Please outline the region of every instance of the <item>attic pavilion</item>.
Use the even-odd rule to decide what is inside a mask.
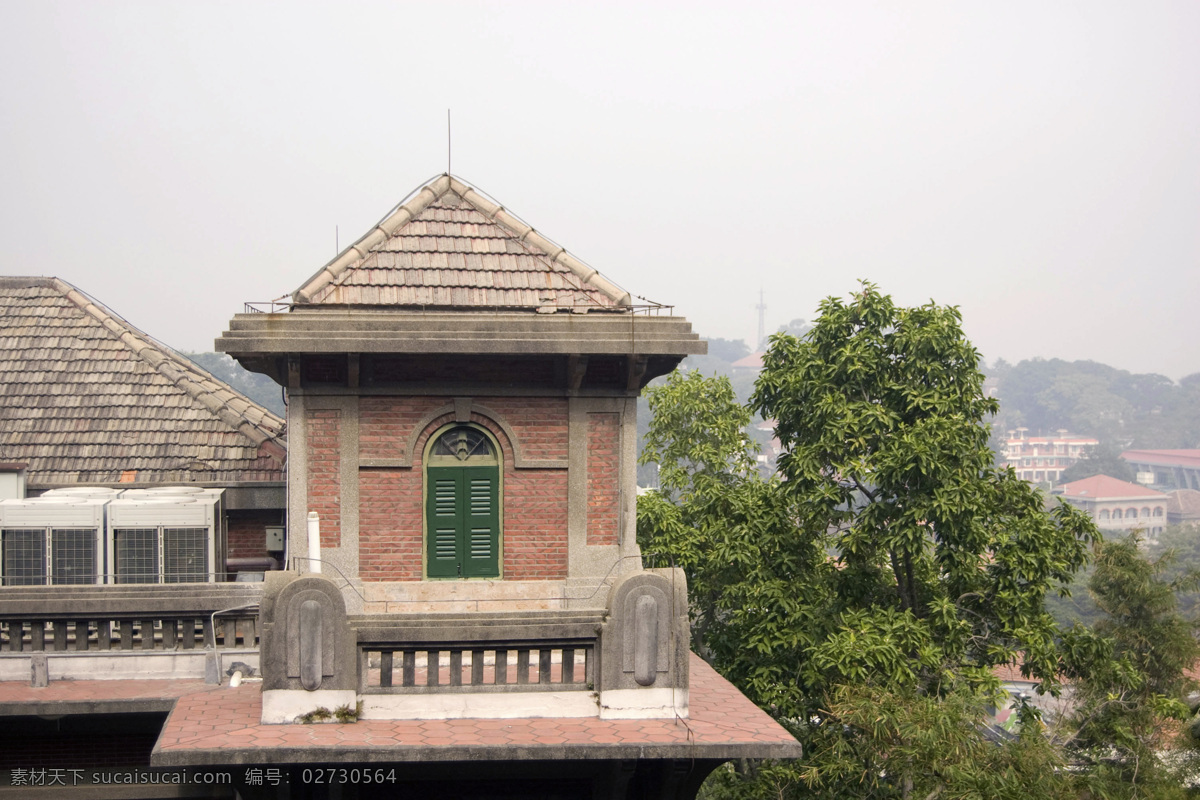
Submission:
[[[127,701],[168,711],[149,760],[156,769],[233,770],[242,797],[389,797],[414,791],[458,797],[691,798],[714,767],[733,758],[796,758],[801,750],[794,738],[689,650],[686,580],[680,569],[644,569],[635,534],[636,399],[642,387],[706,345],[669,307],[634,304],[631,295],[459,178],[443,174],[424,185],[297,289],[286,304],[236,315],[216,345],[248,368],[270,376],[286,389],[288,443],[286,569],[239,589],[240,611],[215,605],[204,630],[207,681],[145,681],[105,692],[102,680],[55,681],[37,689],[0,682],[0,709],[52,715],[102,692],[110,707]],[[147,614],[131,636],[151,655],[196,639],[196,622]],[[19,646],[34,646],[33,633],[58,623],[36,621]]]

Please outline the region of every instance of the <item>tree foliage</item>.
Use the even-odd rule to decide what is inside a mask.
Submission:
[[[834,797],[847,774],[858,774],[873,787],[856,796],[909,797],[916,791],[958,791],[981,776],[976,727],[955,728],[966,740],[937,765],[925,760],[941,704],[952,699],[963,710],[989,701],[998,685],[990,668],[1019,658],[1032,676],[1054,683],[1058,662],[1054,624],[1042,602],[1085,562],[1094,527],[1067,505],[1046,513],[1041,496],[1009,472],[994,469],[985,422],[997,405],[983,394],[977,354],[962,334],[958,310],[932,304],[902,309],[868,283],[847,302],[829,298],[807,336],[774,335],[752,401],[754,410],[773,420],[784,450],[777,477],[764,479],[749,467],[747,441],[735,432],[749,420],[749,410],[737,408],[727,383],[695,376],[675,377],[649,396],[656,413],[642,458],[659,463],[665,492],[639,500],[639,536],[646,552],[668,554],[688,571],[697,644],[722,673],[796,732],[809,752],[799,769],[807,791]],[[870,706],[892,709],[881,728],[859,723]],[[921,765],[921,770],[881,767],[880,758]]]
[[[1184,735],[1181,724],[1192,712],[1183,699],[1196,685],[1185,673],[1200,656],[1196,622],[1178,613],[1177,594],[1197,585],[1196,571],[1171,574],[1174,558],[1170,550],[1153,560],[1142,553],[1136,534],[1124,539],[1098,543],[1089,591],[1104,615],[1091,630],[1078,625],[1066,634],[1063,649],[1063,672],[1071,679],[1075,704],[1071,724],[1071,750],[1089,766],[1093,786],[1104,795],[1123,797],[1149,793],[1158,796],[1183,796],[1176,766],[1200,764],[1193,747],[1194,735]],[[1164,760],[1163,754],[1173,749],[1177,758]]]

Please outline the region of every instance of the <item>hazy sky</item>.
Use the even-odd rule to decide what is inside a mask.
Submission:
[[[614,3],[13,2],[0,1],[0,274],[57,276],[75,284],[144,330],[180,350],[207,350],[242,304],[290,293],[334,254],[336,225],[346,246],[419,184],[446,169],[446,108],[453,109],[453,170],[632,293],[674,305],[704,336],[755,339],[759,288],[765,289],[768,331],[798,317],[812,319],[819,300],[870,279],[905,305],[933,300],[962,307],[966,330],[985,357],[1095,359],[1127,370],[1181,377],[1200,368],[1200,2],[1184,2]]]

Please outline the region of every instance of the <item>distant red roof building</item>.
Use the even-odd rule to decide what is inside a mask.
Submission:
[[[732,363],[731,367],[735,370],[760,371],[763,366],[763,357],[766,352],[758,351],[744,357]]]
[[[1139,474],[1139,482],[1149,483],[1157,486],[1183,489],[1200,490],[1200,449],[1170,449],[1166,450],[1128,450],[1122,453],[1122,458],[1129,463]]]
[[[1166,524],[1166,510],[1169,498],[1162,492],[1105,475],[1098,475],[1063,485],[1054,491],[1063,500],[1088,512],[1101,529],[1121,531],[1140,529],[1152,536],[1160,533]]]

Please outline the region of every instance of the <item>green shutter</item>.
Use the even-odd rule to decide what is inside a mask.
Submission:
[[[498,468],[494,466],[480,467],[449,467],[428,467],[429,484],[427,498],[427,576],[432,577],[499,577],[499,529]]]
[[[483,467],[469,467],[464,469],[465,487],[467,491],[464,560],[463,574],[468,577],[495,577],[499,576],[498,555],[499,511],[498,506],[498,468],[493,466]]]

